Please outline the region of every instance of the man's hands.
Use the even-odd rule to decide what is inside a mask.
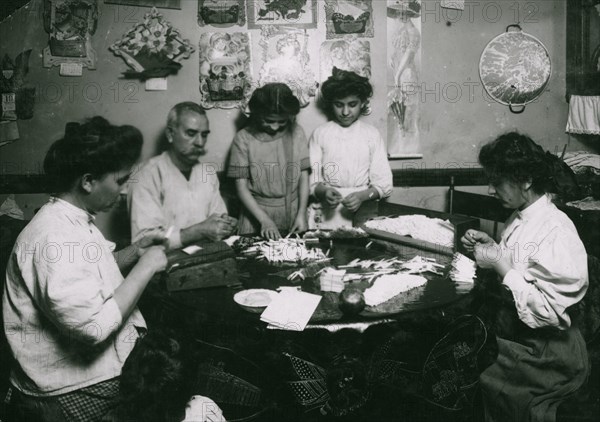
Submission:
[[[213,241],[221,240],[230,236],[236,231],[238,222],[236,218],[231,217],[226,214],[212,214],[204,221],[193,226],[197,235],[196,240],[207,239]]]
[[[162,245],[167,246],[168,239],[166,237],[166,231],[162,228],[156,228],[149,231],[145,233],[143,237],[133,243],[136,246],[137,250],[138,257],[140,257],[152,246],[158,245]]]

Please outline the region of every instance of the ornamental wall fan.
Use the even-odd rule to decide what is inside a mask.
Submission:
[[[520,25],[509,25],[504,33],[500,34],[488,43],[481,56],[479,66],[480,77],[486,91],[492,99],[504,105],[508,105],[511,112],[516,113],[523,113],[525,105],[532,102],[542,94],[548,83],[551,73],[551,61],[547,50],[543,44],[535,37],[522,31]]]

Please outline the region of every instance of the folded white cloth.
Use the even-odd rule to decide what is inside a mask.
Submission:
[[[569,114],[566,128],[566,132],[577,134],[591,134],[600,135],[600,96],[582,96],[572,95],[569,102]]]

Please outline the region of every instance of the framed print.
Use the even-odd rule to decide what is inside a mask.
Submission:
[[[342,38],[350,34],[362,37],[374,37],[373,20],[372,0],[325,0],[326,24],[326,39]]]
[[[281,25],[299,28],[317,28],[317,0],[248,0],[248,29],[257,29],[267,25]]]
[[[235,25],[241,26],[245,25],[246,20],[245,15],[245,0],[198,0],[198,23],[200,26],[204,26],[208,25],[221,28],[229,27]]]
[[[181,9],[180,4],[181,0],[105,0],[104,2],[108,4],[112,4],[129,5],[141,7],[153,7],[162,8],[177,9]]]
[[[43,49],[43,66],[47,68],[63,64],[74,64],[91,69],[96,69],[96,53],[91,44],[91,36],[96,32],[98,17],[97,0],[44,0],[44,27],[49,36],[48,46]]]
[[[320,51],[320,81],[322,82],[332,75],[333,66],[339,69],[355,72],[359,75],[370,79],[371,75],[371,70],[370,47],[369,41],[356,39],[342,39],[338,40],[326,41],[321,44]]]
[[[261,30],[261,39],[259,43],[262,49],[262,63],[259,78],[259,87],[267,83],[278,82],[287,84],[299,100],[302,108],[309,104],[310,97],[316,96],[317,84],[314,74],[309,67],[310,58],[307,47],[308,41],[308,35],[304,29],[266,27]]]
[[[199,45],[200,61],[199,71],[200,75],[200,91],[202,95],[201,105],[205,108],[233,108],[238,107],[243,108],[249,99],[252,90],[251,83],[250,41],[248,32],[209,32],[201,34]]]

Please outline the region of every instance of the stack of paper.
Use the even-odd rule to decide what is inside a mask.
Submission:
[[[386,301],[403,292],[405,292],[424,285],[427,283],[427,279],[421,276],[406,274],[391,274],[389,275],[383,275],[376,279],[372,287],[368,288],[364,293],[365,301],[368,306],[376,306]]]
[[[458,252],[454,254],[449,275],[452,280],[458,282],[468,282],[473,283],[475,279],[476,275],[476,264],[474,261],[462,254]]]
[[[346,270],[342,269],[337,269],[330,267],[323,270],[320,275],[320,287],[321,291],[329,291],[338,293],[344,290],[345,286],[343,279],[346,272]]]
[[[299,291],[285,289],[275,297],[261,315],[261,319],[269,324],[267,328],[274,328],[286,330],[303,331],[318,305],[322,296]]]

